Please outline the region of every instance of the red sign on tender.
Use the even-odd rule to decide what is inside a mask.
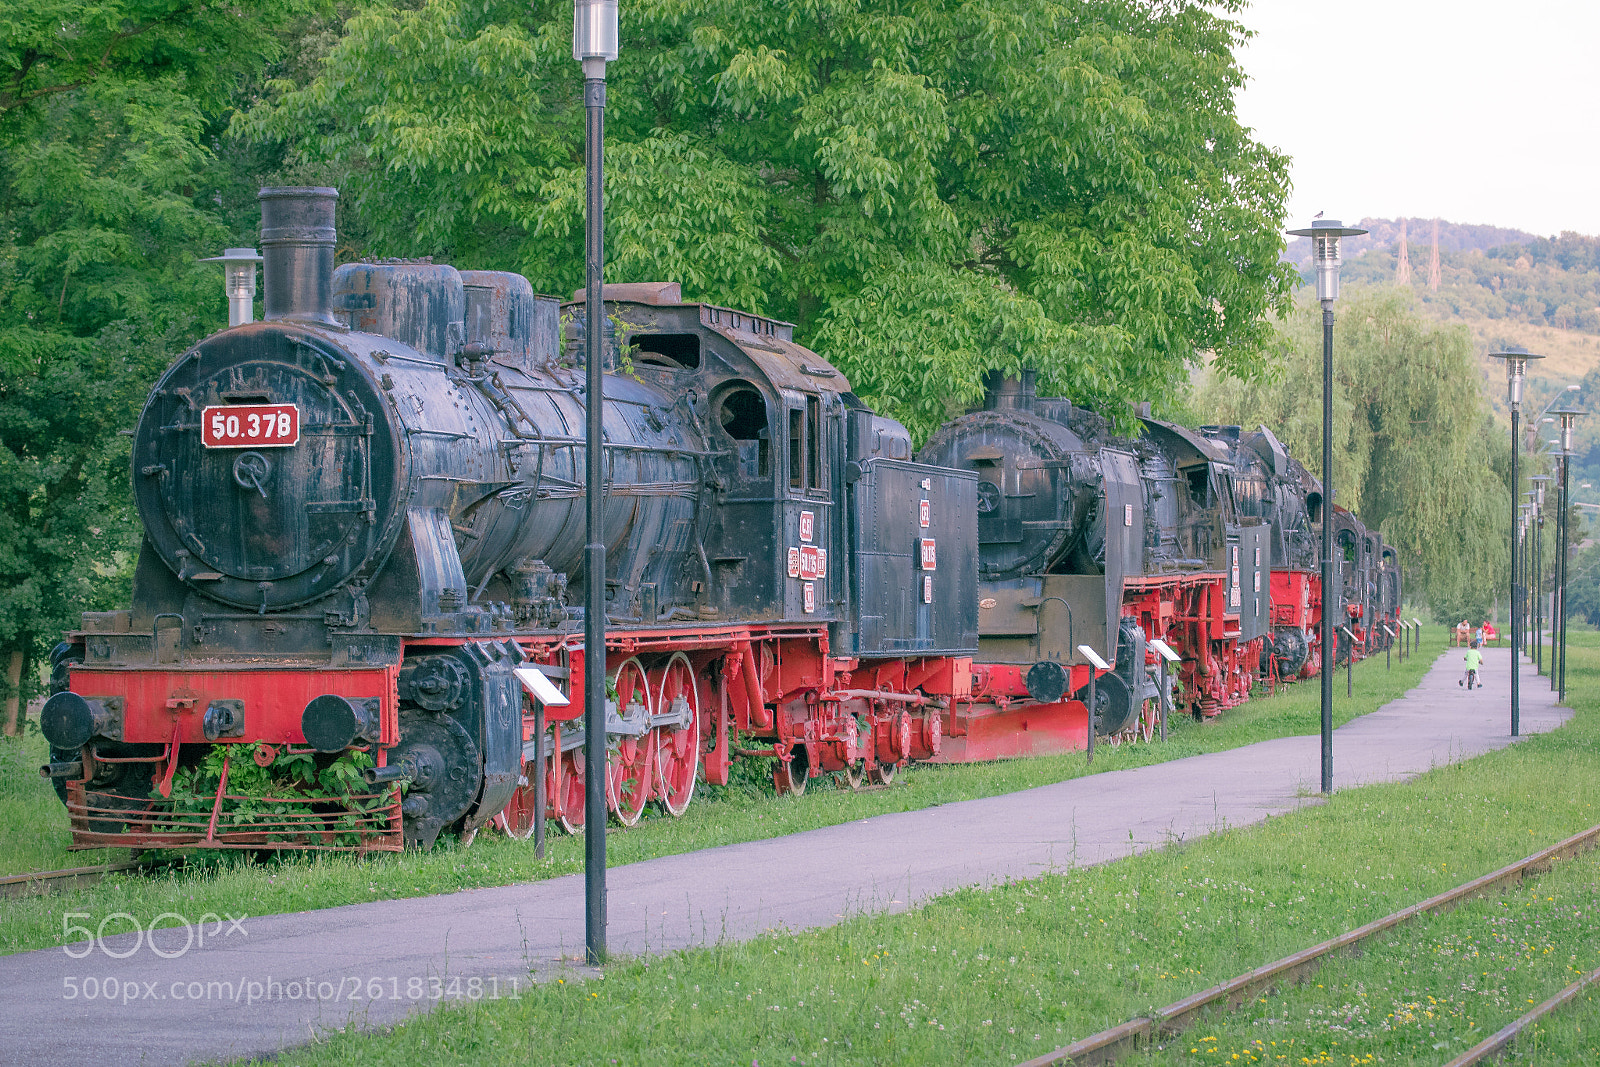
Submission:
[[[803,580],[812,581],[821,577],[821,550],[812,545],[804,545],[799,547],[798,556],[799,577]]]
[[[201,421],[202,443],[206,448],[265,447],[289,447],[297,444],[300,436],[300,421],[298,409],[295,404],[258,404],[254,405],[215,405],[204,408]]]
[[[789,547],[787,554],[787,573],[790,578],[800,578],[800,549],[795,547]]]
[[[799,532],[800,540],[804,542],[811,542],[814,538],[814,513],[809,511],[801,511],[799,518]]]
[[[929,499],[920,499],[919,508],[919,523],[920,527],[925,528],[929,527],[931,514]]]
[[[803,610],[807,613],[813,613],[816,609],[816,602],[815,585],[811,582],[806,582],[803,586]]]
[[[923,603],[927,604],[931,604],[933,599],[932,584],[932,575],[925,575],[923,581]]]
[[[936,569],[935,539],[926,538],[920,540],[920,555],[921,569],[930,571]]]

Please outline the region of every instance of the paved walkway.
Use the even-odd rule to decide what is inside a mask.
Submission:
[[[154,944],[124,934],[77,960],[61,948],[0,957],[0,1062],[39,1065],[167,1064],[272,1052],[310,1040],[318,1030],[391,1022],[436,1001],[513,992],[512,983],[565,966],[583,945],[583,883],[580,875],[536,883],[247,919],[237,931],[225,923],[185,951],[184,931],[163,931]],[[1227,826],[1242,826],[1313,802],[1319,778],[1318,738],[1311,736],[1265,742],[1239,749],[1085,778],[1015,794],[866,819],[825,829],[634,864],[609,871],[609,945],[615,953],[641,953],[750,937],[773,927],[815,928],[863,910],[897,910],[950,889],[1106,861]],[[1415,691],[1339,729],[1335,739],[1336,788],[1398,780],[1508,744],[1509,649],[1489,649],[1486,688],[1470,694],[1459,688],[1461,650],[1445,653]],[[1524,669],[1521,729],[1529,734],[1555,728],[1571,715],[1555,705],[1547,681]],[[818,855],[850,862],[810,863]]]

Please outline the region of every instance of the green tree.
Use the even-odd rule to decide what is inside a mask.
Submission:
[[[1334,395],[1334,486],[1336,503],[1357,513],[1399,551],[1409,596],[1424,598],[1441,611],[1489,614],[1496,597],[1506,603],[1509,443],[1489,413],[1471,336],[1464,327],[1441,327],[1419,316],[1405,293],[1351,290],[1337,310]],[[1303,301],[1284,325],[1285,357],[1275,374],[1249,383],[1215,376],[1196,399],[1196,406],[1226,421],[1271,427],[1314,474],[1321,471],[1322,328],[1320,307]]]
[[[1174,395],[1198,350],[1234,374],[1258,374],[1270,332],[1264,313],[1284,307],[1291,272],[1277,264],[1287,161],[1254,141],[1235,118],[1239,1],[1150,3],[1139,0],[701,0],[638,0],[624,12],[622,60],[610,68],[607,151],[608,276],[680,280],[690,296],[793,319],[804,339],[846,370],[864,399],[924,432],[980,394],[983,371],[1033,366],[1047,388],[1119,412],[1126,400]],[[581,282],[583,178],[581,77],[570,56],[570,3],[427,0],[415,5],[372,5],[353,18],[314,79],[282,79],[237,129],[285,145],[298,173],[342,185],[375,254],[435,254],[475,266],[522,270],[544,291],[569,292]]]
[[[1595,543],[1580,551],[1576,551],[1569,562],[1567,594],[1568,616],[1572,619],[1581,619],[1600,628],[1600,543]]]
[[[0,18],[0,659],[4,733],[19,728],[19,703],[38,676],[33,667],[81,611],[122,601],[138,535],[129,499],[126,442],[117,432],[133,425],[149,383],[167,361],[206,328],[195,322],[195,309],[220,307],[217,270],[195,262],[226,245],[233,230],[219,201],[236,179],[217,160],[216,143],[236,94],[281,48],[281,37],[306,4],[228,4],[182,0],[110,0],[100,3],[19,0]]]

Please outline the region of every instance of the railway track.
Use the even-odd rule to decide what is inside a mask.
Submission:
[[[1600,969],[1596,969],[1568,986],[1515,1021],[1449,1062],[1444,1067],[1466,1067],[1495,1059],[1506,1051],[1525,1031],[1577,997],[1588,988],[1600,982]]]
[[[1353,950],[1363,942],[1421,916],[1444,911],[1471,898],[1516,885],[1529,874],[1543,873],[1556,863],[1600,845],[1600,824],[1521,860],[1319,944],[1250,971],[1179,1000],[1152,1013],[1089,1036],[1024,1063],[1022,1067],[1113,1064],[1159,1039],[1178,1034],[1197,1022],[1202,1014],[1211,1010],[1236,1010],[1259,993],[1308,979],[1328,956]],[[1501,1054],[1523,1031],[1600,981],[1600,970],[1582,978],[1452,1062],[1447,1067],[1465,1067]]]
[[[0,899],[12,899],[93,885],[109,874],[123,871],[142,869],[150,865],[134,861],[105,865],[40,872],[34,872],[0,877]]]

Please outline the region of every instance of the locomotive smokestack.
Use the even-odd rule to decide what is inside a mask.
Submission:
[[[336,237],[335,208],[338,191],[328,187],[262,187],[258,196],[262,210],[261,239],[264,261],[264,319],[270,321],[285,319],[334,326],[340,325],[331,313],[331,284]]]
[[[1036,372],[1025,368],[1020,379],[1003,375],[997,371],[986,372],[985,381],[985,410],[1016,410],[1031,411],[1034,405]]]

